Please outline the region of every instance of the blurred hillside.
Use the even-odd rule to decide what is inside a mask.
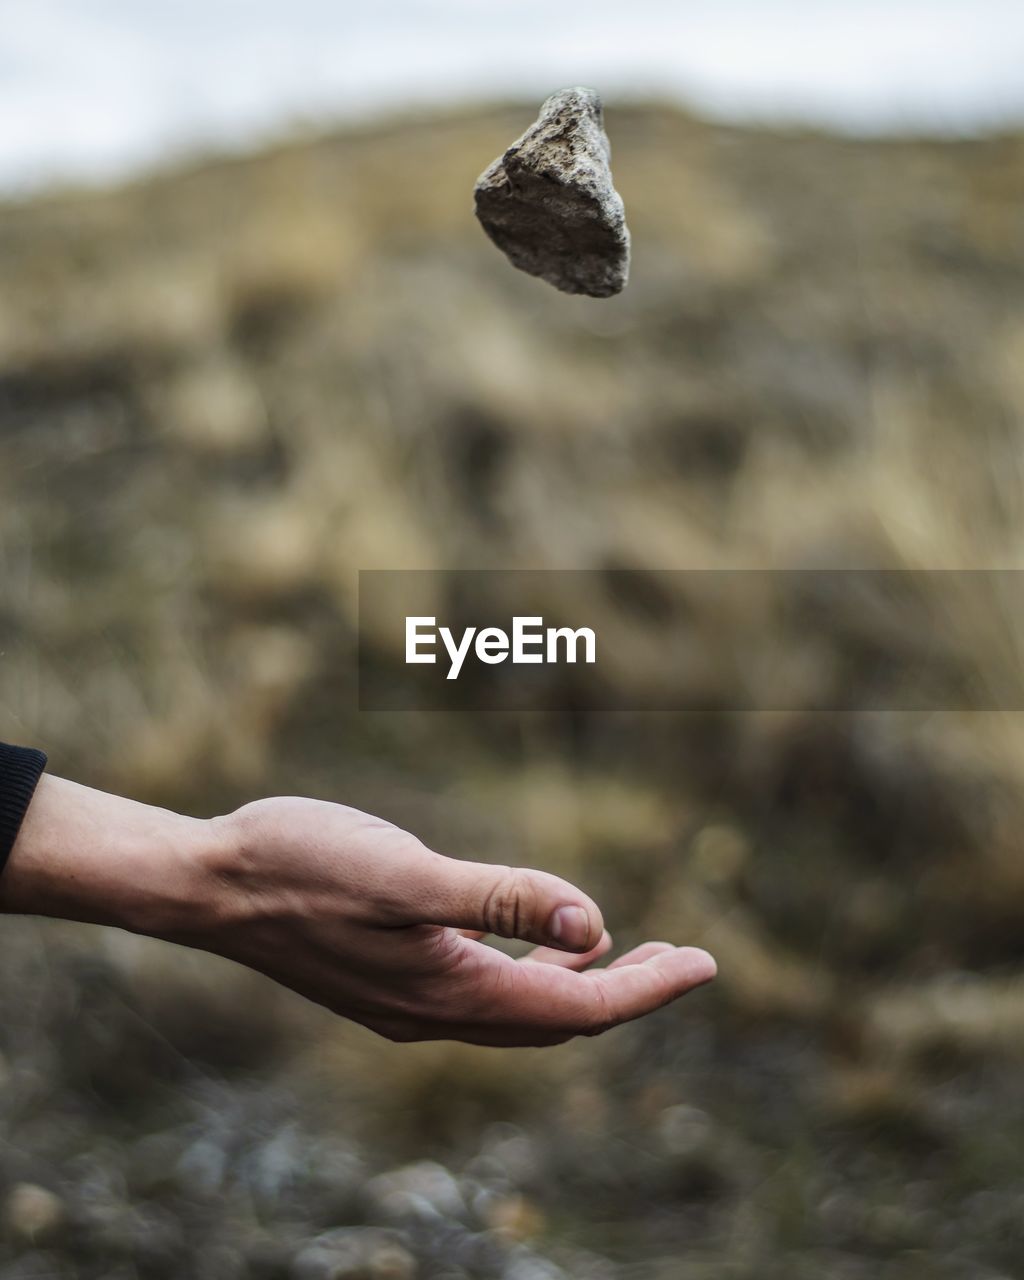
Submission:
[[[46,746],[55,772],[168,805],[211,814],[263,793],[309,793],[381,812],[448,853],[541,865],[576,878],[601,901],[620,948],[649,935],[709,946],[721,963],[716,987],[604,1041],[535,1054],[385,1045],[224,964],[113,934],[8,920],[1,981],[6,1252],[0,1276],[670,1280],[686,1277],[1000,1277],[1020,1274],[1024,920],[1021,826],[1024,726],[1020,714],[676,715],[598,715],[565,690],[545,716],[356,714],[354,644],[357,570],[368,568],[636,568],[639,590],[587,599],[588,618],[635,638],[637,665],[669,691],[685,676],[659,659],[659,634],[681,616],[704,618],[708,601],[679,597],[664,570],[692,567],[1024,568],[1024,138],[887,143],[714,127],[670,110],[615,110],[607,121],[636,251],[630,289],[608,303],[568,298],[512,271],[471,219],[474,177],[532,118],[528,108],[380,125],[110,189],[0,207],[0,737]],[[1019,670],[1017,613],[994,632],[970,600],[918,600],[899,631],[870,609],[849,617],[822,601],[807,614],[830,659],[805,677],[835,689],[893,650],[926,665],[929,617],[954,615],[958,644],[933,675],[951,689]],[[733,603],[763,645],[765,673],[787,658],[787,637],[756,598]]]

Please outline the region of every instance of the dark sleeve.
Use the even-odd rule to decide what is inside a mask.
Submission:
[[[47,757],[42,751],[0,743],[0,873],[5,866],[18,834],[39,780],[47,764]]]

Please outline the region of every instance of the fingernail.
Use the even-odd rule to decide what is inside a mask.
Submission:
[[[566,947],[584,949],[589,939],[590,929],[589,919],[585,910],[578,906],[564,906],[555,910],[549,922],[548,931],[552,940]]]

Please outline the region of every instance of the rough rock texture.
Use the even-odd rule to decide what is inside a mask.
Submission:
[[[609,143],[603,127],[601,98],[588,88],[568,88],[555,93],[544,103],[537,121],[482,174],[475,187],[476,214],[487,234],[517,268],[546,280],[564,292],[607,298],[623,290],[628,278],[630,241],[622,201],[611,181]]]

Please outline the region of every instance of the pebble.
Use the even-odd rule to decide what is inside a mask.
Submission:
[[[19,1183],[14,1186],[8,1196],[5,1207],[5,1215],[9,1228],[14,1236],[28,1242],[34,1242],[53,1233],[64,1219],[64,1206],[60,1197],[47,1189],[33,1183]]]
[[[289,1274],[291,1280],[415,1280],[418,1270],[415,1258],[392,1234],[375,1228],[349,1227],[336,1229],[320,1236],[304,1248],[295,1259]]]
[[[466,1206],[457,1180],[443,1165],[432,1161],[420,1161],[377,1176],[368,1183],[367,1191],[380,1212],[389,1218],[459,1218],[464,1215]]]

